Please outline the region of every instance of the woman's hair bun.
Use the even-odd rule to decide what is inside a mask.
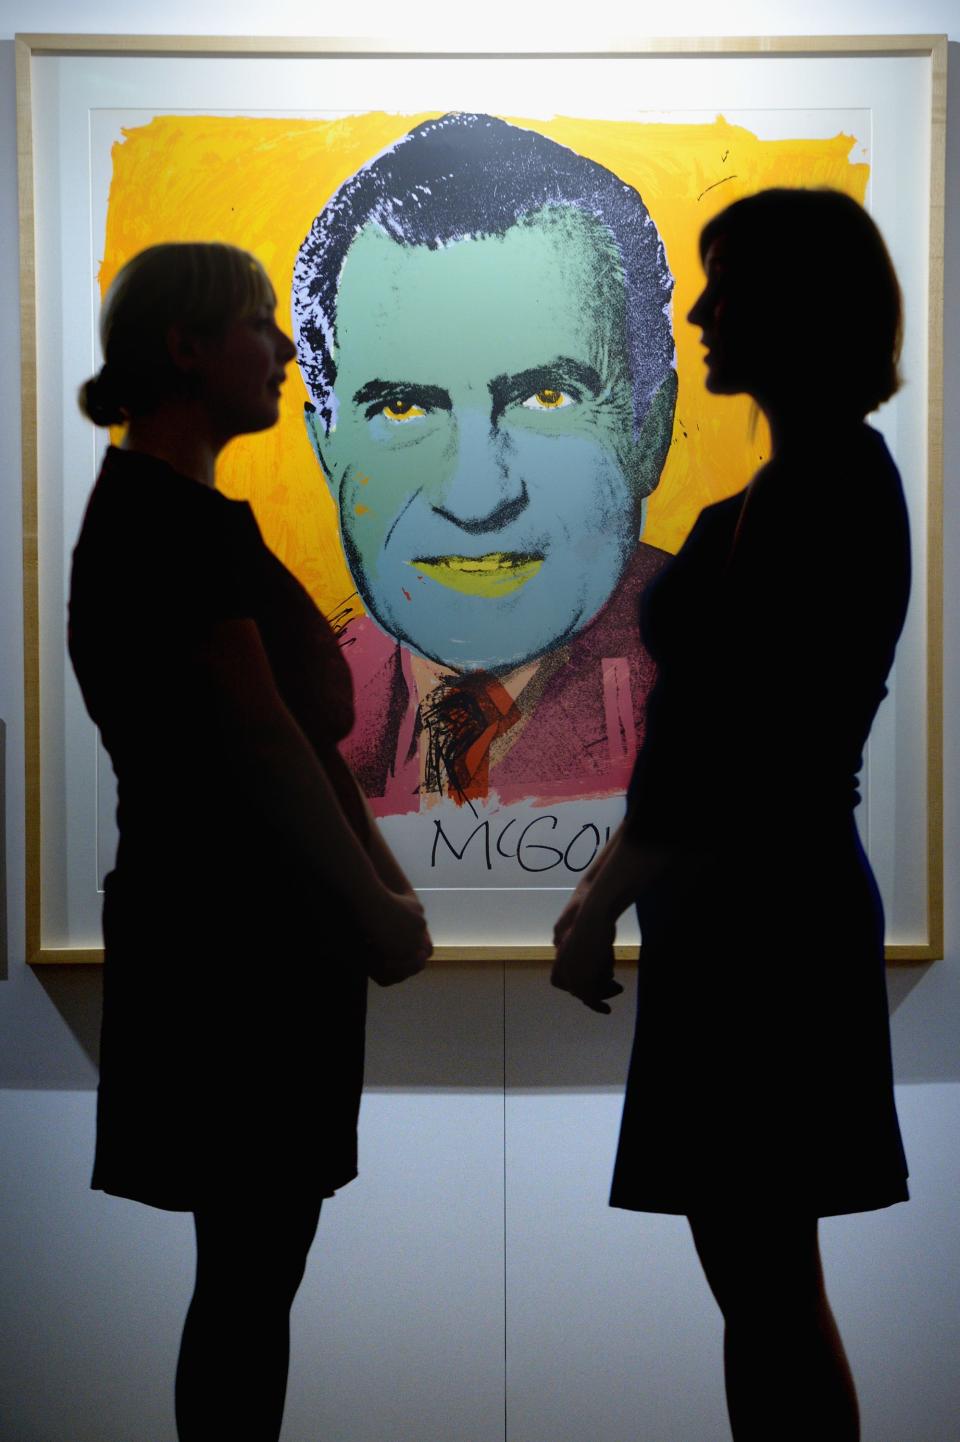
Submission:
[[[122,424],[126,420],[126,415],[118,400],[108,367],[104,365],[96,376],[89,378],[79,389],[78,400],[81,411],[93,424],[103,427]]]

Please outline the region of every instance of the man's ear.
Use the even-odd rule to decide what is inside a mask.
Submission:
[[[304,418],[309,441],[329,487],[336,500],[339,494],[342,467],[338,470],[335,462],[336,446],[327,432],[319,415],[313,405],[307,401],[304,411]]]
[[[645,497],[650,494],[658,485],[672,438],[678,383],[676,371],[671,370],[663,380],[652,398],[635,444],[636,461],[634,471],[638,496]]]

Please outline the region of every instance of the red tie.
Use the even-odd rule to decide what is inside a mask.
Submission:
[[[505,733],[522,718],[519,708],[504,686],[496,679],[482,672],[466,673],[450,682],[443,682],[422,709],[421,714],[429,736],[426,776],[427,790],[441,790],[446,779],[449,792],[457,804],[486,797],[489,787],[489,751],[494,740]]]

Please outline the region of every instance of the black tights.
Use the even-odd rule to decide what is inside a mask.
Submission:
[[[176,1381],[176,1416],[179,1442],[277,1442],[281,1427],[289,1362],[289,1316],[319,1219],[320,1199],[298,1197],[240,1204],[215,1204],[196,1211],[197,1259],[196,1285],[183,1330]]]
[[[815,1218],[786,1216],[774,1220],[702,1213],[689,1219],[700,1260],[725,1320],[724,1359],[728,1409],[735,1442],[810,1442],[856,1442],[860,1434],[856,1393],[843,1345],[825,1292]]]

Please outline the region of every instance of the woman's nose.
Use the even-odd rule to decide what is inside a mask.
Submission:
[[[694,303],[687,315],[686,319],[690,324],[704,326],[707,316],[706,295],[706,290],[703,290]]]

